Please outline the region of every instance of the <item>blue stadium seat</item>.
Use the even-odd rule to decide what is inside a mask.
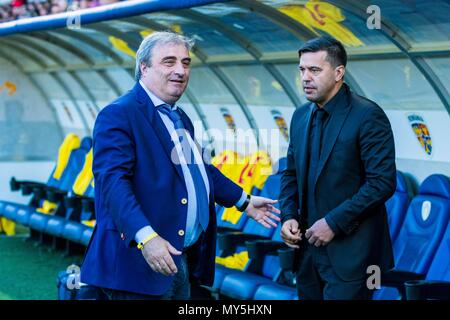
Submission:
[[[442,299],[450,300],[450,222],[439,247],[433,259],[433,261],[427,273],[426,280],[406,281],[406,296],[408,300]]]
[[[245,241],[250,240],[267,238],[271,237],[276,239],[280,238],[275,234],[280,232],[280,227],[268,229],[251,219],[249,219],[243,233],[227,233],[218,235],[218,247],[217,249],[218,255],[223,257],[231,255],[235,253],[239,253],[246,250]],[[219,291],[224,278],[231,273],[237,272],[237,270],[228,268],[222,265],[216,264],[214,284],[210,289],[213,293]],[[269,180],[269,186],[272,184]],[[268,180],[272,177],[271,175]]]
[[[92,147],[92,138],[88,137],[82,138],[82,140],[79,148],[71,152],[67,166],[61,179],[58,188],[45,188],[47,194],[45,198],[58,201],[56,211],[52,214],[47,214],[36,211],[32,212],[29,221],[29,228],[36,231],[39,233],[40,240],[42,240],[42,236],[40,233],[46,233],[55,236],[60,236],[62,231],[62,227],[64,224],[64,219],[66,207],[61,203],[63,200],[65,195],[71,190],[76,178],[83,167],[86,155]],[[52,217],[52,223],[47,227],[48,222]],[[40,199],[41,202],[46,199]]]
[[[395,269],[387,273],[384,280],[382,277],[382,285],[390,288],[382,288],[374,293],[374,299],[392,300],[404,297],[403,284],[406,280],[417,280],[416,278],[412,279],[408,279],[412,274],[401,275],[402,272],[412,273],[424,278],[427,273],[433,259],[435,253],[442,239],[450,217],[450,185],[448,177],[440,174],[434,174],[425,179],[420,186],[418,195],[413,198],[410,205],[400,232],[393,244],[394,257],[395,261]],[[400,293],[397,289],[401,289]]]
[[[75,155],[80,149],[92,144],[92,139],[88,137],[84,138],[80,143],[79,138],[73,134],[68,134],[60,148],[60,153],[56,164],[51,173],[47,183],[42,183],[31,181],[18,181],[13,177],[10,182],[11,191],[22,190],[22,194],[27,195],[33,194],[29,204],[25,205],[9,202],[2,202],[5,204],[3,212],[9,219],[22,224],[41,231],[45,228],[48,217],[41,217],[35,216],[32,220],[32,215],[38,214],[35,209],[41,207],[45,199],[46,193],[50,191],[56,192],[61,189],[64,190],[69,186],[72,178],[73,182],[74,168],[79,167],[80,157]],[[56,173],[58,167],[61,163],[65,164],[60,173]],[[31,234],[33,238],[37,235],[32,229]],[[65,157],[63,156],[67,156],[67,163],[63,161]]]
[[[80,223],[80,222],[68,220],[64,225],[63,234],[64,239],[65,239],[78,243],[80,243],[83,232],[87,227]]]
[[[426,280],[435,281],[446,281],[450,282],[450,222],[448,227],[437,251],[433,259],[433,261],[427,273]]]
[[[274,283],[267,284],[263,284],[258,287],[254,295],[253,300],[298,300],[298,296],[296,288],[286,286]]]
[[[279,258],[277,255],[266,255],[263,260],[261,274],[257,274],[243,271],[235,271],[225,276],[220,289],[220,294],[236,299],[244,299],[248,300],[253,298],[258,287],[265,284],[275,284],[282,271],[280,267]]]
[[[270,238],[273,236],[277,238],[273,239],[281,242],[281,238],[275,233],[280,233],[280,228],[274,229],[268,229],[251,219],[249,219],[243,229],[243,234],[259,236],[261,238]],[[281,172],[279,169],[277,173],[268,177],[262,190],[260,195],[267,198],[278,199],[280,187],[281,176]],[[234,246],[231,249],[221,248],[222,246],[229,247],[228,245],[224,244],[234,237],[228,233],[228,235],[219,235],[218,238],[229,238],[222,240],[218,240],[217,253],[220,256],[225,256],[246,250],[244,240],[250,240],[250,237],[241,236],[240,245]],[[211,289],[215,293],[220,287],[225,276],[235,271],[235,270],[216,264],[216,270],[214,284]],[[274,206],[278,208],[278,204]],[[235,237],[238,235],[235,233]]]
[[[224,208],[220,206],[216,206],[217,218],[217,225],[219,232],[234,231],[238,231],[242,230],[246,223],[248,219],[248,217],[246,214],[242,214],[238,221],[234,224],[228,221],[224,220],[222,220],[222,216],[224,212]]]
[[[397,185],[396,190],[394,194],[386,203],[386,207],[387,211],[390,234],[392,241],[394,241],[398,235],[403,222],[410,203],[415,194],[415,187],[413,179],[409,176],[400,171],[397,171]]]
[[[7,203],[4,201],[0,201],[0,216],[3,216],[4,212],[4,209]]]
[[[81,236],[80,243],[85,246],[88,246],[90,240],[92,236],[94,228],[90,227],[88,227],[84,229]]]
[[[268,252],[263,254],[256,259],[255,255],[250,248],[249,254],[250,260],[245,271],[235,270],[225,268],[221,268],[218,277],[220,277],[215,283],[222,295],[238,299],[252,299],[258,287],[264,284],[274,284],[281,275],[282,271],[277,253],[277,249],[285,247],[280,236],[281,225],[280,223],[273,233],[271,240],[266,240],[250,241],[246,243],[248,248],[255,247],[255,244],[258,252],[258,246]]]
[[[286,157],[282,157],[274,164],[273,169],[274,174],[282,174],[282,172],[286,169],[287,165],[287,159]]]
[[[29,213],[27,209],[30,208],[26,205],[23,205],[15,203],[9,202],[4,201],[3,203],[4,205],[2,214],[6,219],[13,220],[17,222],[17,215],[24,216],[23,222],[19,222],[21,223],[25,225],[25,226],[28,225]],[[19,214],[18,211],[22,211]]]
[[[34,209],[32,207],[26,206],[18,206],[16,211],[14,211],[14,212],[15,221],[25,226],[27,226],[29,225],[29,221],[31,214],[32,213]],[[10,219],[13,220],[14,220],[14,219]]]
[[[254,268],[250,262],[248,268],[244,271],[232,270],[219,266],[216,270],[215,288],[220,288],[220,293],[227,296],[240,299],[252,299],[258,287],[262,285],[278,285],[274,282],[278,279],[282,272],[279,261],[275,248],[271,253],[266,255],[261,261],[262,265]],[[268,177],[260,195],[262,196],[274,199],[278,199],[279,195],[282,172],[286,167],[286,158],[281,158],[276,165],[278,169],[275,175]],[[280,236],[281,224],[278,224],[278,227],[273,231],[270,243],[266,242],[265,246],[284,247]],[[243,232],[254,232],[255,228],[262,235],[269,235],[269,229],[260,230],[261,226],[252,220],[248,221]],[[289,296],[289,292],[292,292],[292,288],[286,287],[281,285],[276,287]],[[250,273],[256,269],[260,269],[258,274]],[[258,294],[263,295],[264,290]],[[278,208],[278,204],[275,206]],[[240,250],[244,250],[242,247]]]

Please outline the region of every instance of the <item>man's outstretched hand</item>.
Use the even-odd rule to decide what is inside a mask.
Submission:
[[[245,211],[247,215],[262,225],[267,228],[277,227],[277,223],[273,221],[281,221],[278,215],[282,212],[273,206],[278,201],[262,197],[256,196],[251,196],[250,202]]]

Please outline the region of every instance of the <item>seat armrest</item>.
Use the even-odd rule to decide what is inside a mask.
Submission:
[[[399,270],[391,270],[381,275],[381,285],[383,286],[399,288],[399,289],[403,288],[405,282],[412,280],[423,280],[425,279],[425,275],[412,272],[405,271]]]
[[[90,197],[83,197],[81,201],[82,201],[82,210],[86,212],[90,212],[94,213],[95,211],[95,203],[94,198]]]
[[[450,282],[438,281],[413,280],[405,282],[406,300],[425,300],[429,299],[446,300],[450,300]]]
[[[45,183],[34,181],[18,180],[17,181],[15,177],[11,177],[10,182],[9,181],[11,191],[17,191],[22,189],[22,193],[26,192],[27,193],[23,195],[28,195],[32,193],[34,185],[35,186],[44,186],[47,184]],[[25,191],[23,191],[23,188],[25,188]]]
[[[250,259],[259,259],[267,255],[277,255],[277,250],[282,249],[287,247],[283,242],[279,242],[271,240],[253,240],[251,241],[244,241],[247,248]]]
[[[402,300],[406,299],[405,286],[405,282],[413,280],[425,280],[425,275],[412,272],[405,271],[399,270],[391,270],[381,275],[381,286],[387,287],[396,288],[400,294]]]
[[[219,248],[222,252],[222,255],[225,256],[233,254],[236,250],[237,246],[241,245],[245,245],[245,241],[254,240],[259,240],[264,239],[262,236],[247,234],[240,232],[229,232],[221,234],[218,234],[218,242]]]
[[[46,198],[50,201],[56,203],[64,201],[65,196],[67,196],[68,192],[69,191],[53,188],[47,188],[46,191]]]
[[[69,208],[84,208],[83,206],[85,201],[89,201],[89,200],[93,201],[93,198],[89,197],[81,196],[73,194],[69,195],[66,195],[64,198],[64,202],[66,207]]]
[[[280,249],[278,250],[278,254],[280,261],[280,267],[285,271],[292,271],[294,270],[295,256],[295,249],[287,247],[287,248]]]

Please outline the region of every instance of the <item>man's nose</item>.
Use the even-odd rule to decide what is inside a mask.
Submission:
[[[186,70],[183,64],[181,63],[177,63],[175,66],[174,73],[178,75],[183,76],[186,74]]]
[[[301,75],[301,78],[303,82],[310,82],[311,80],[311,73],[309,71],[305,70]]]

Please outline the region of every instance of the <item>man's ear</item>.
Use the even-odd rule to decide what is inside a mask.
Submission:
[[[143,62],[141,62],[140,65],[140,69],[142,76],[148,68],[148,66]]]
[[[343,79],[343,78],[345,74],[345,70],[346,70],[344,66],[342,65],[338,66],[335,70],[335,81],[338,82]]]

